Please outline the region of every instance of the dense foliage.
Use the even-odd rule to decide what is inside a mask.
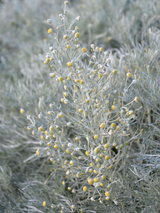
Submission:
[[[1,48],[0,59],[1,82],[0,95],[1,99],[0,108],[0,137],[1,141],[0,150],[0,212],[4,213],[15,212],[54,212],[58,213],[73,212],[112,212],[155,212],[159,212],[160,188],[160,174],[159,170],[160,160],[160,151],[159,147],[160,135],[160,101],[159,42],[160,6],[160,1],[113,0],[85,1],[51,1],[13,0],[13,1],[0,1],[1,23],[0,48]]]

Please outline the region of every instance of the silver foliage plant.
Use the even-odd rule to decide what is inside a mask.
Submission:
[[[151,53],[146,43],[129,50],[127,48],[104,51],[102,47],[99,47],[92,44],[90,50],[80,45],[79,40],[81,36],[80,30],[76,23],[82,20],[80,16],[76,17],[69,25],[66,19],[67,15],[67,0],[64,4],[63,14],[59,14],[61,24],[57,25],[54,33],[53,31],[52,20],[48,18],[47,22],[52,26],[48,29],[48,33],[53,37],[53,46],[50,46],[44,62],[50,69],[49,76],[56,82],[61,82],[64,88],[60,99],[61,103],[51,102],[47,113],[39,113],[37,118],[26,113],[27,119],[30,120],[30,124],[27,128],[32,131],[32,134],[40,138],[40,146],[36,146],[36,153],[39,157],[46,158],[46,165],[50,170],[51,173],[45,183],[50,185],[53,177],[59,179],[59,188],[61,183],[67,188],[63,194],[66,201],[66,205],[61,204],[61,212],[100,212],[104,211],[117,212],[132,212],[151,211],[156,212],[159,208],[158,203],[159,193],[157,190],[159,177],[154,178],[156,173],[158,172],[156,163],[158,159],[157,151],[158,147],[157,141],[160,137],[154,132],[159,130],[159,122],[156,115],[159,115],[158,106],[159,103],[155,88],[159,89],[158,74],[157,54]],[[148,34],[149,41],[148,45],[155,47],[158,42],[158,37],[149,29]],[[55,205],[54,200],[49,203],[43,200],[43,208],[53,208],[53,211],[58,211],[59,205]],[[35,156],[31,156],[26,162],[31,160]],[[25,112],[22,108],[20,113],[25,114]],[[151,159],[153,160],[152,164],[148,164]],[[148,60],[149,56],[153,58]],[[157,64],[155,68],[153,64]]]
[[[36,1],[34,6],[32,1],[12,1],[7,3],[7,0],[1,7],[1,19],[3,23],[0,39],[1,51],[1,62],[0,67],[2,71],[1,104],[1,157],[3,166],[7,164],[12,170],[1,167],[0,176],[1,192],[0,211],[5,212],[72,212],[76,211],[87,212],[103,212],[107,210],[111,212],[159,212],[159,207],[159,102],[159,7],[159,1],[82,1],[77,4],[73,2],[67,10],[66,28],[55,29],[63,17],[55,18],[55,13],[60,9],[56,1],[56,7],[52,7],[55,3]],[[47,39],[50,44],[41,41],[46,35],[47,25],[40,23],[51,15],[53,32]],[[120,129],[116,130],[119,120],[114,121],[115,127],[111,127],[113,116],[123,111]],[[68,30],[70,21],[77,15],[77,10],[81,17],[81,21],[74,20],[79,27],[75,29],[75,24]],[[28,128],[32,130],[32,134],[27,130],[27,119],[19,114],[19,107],[25,108],[24,112],[31,123]],[[66,48],[70,37],[72,39],[70,49]],[[37,129],[42,126],[46,132],[41,133]],[[45,66],[41,63],[43,59],[50,63]],[[83,47],[87,47],[87,53],[80,52]],[[59,81],[59,76],[65,79],[66,83]],[[101,179],[103,172],[106,174],[106,180]],[[26,160],[32,151],[36,154]],[[67,62],[72,62],[72,67],[68,68]],[[45,59],[44,52],[50,47]],[[75,33],[80,33],[80,38],[75,37]],[[12,18],[5,17],[14,12]],[[16,35],[11,37],[9,31]],[[50,130],[50,126],[54,126],[54,130]],[[64,87],[63,94],[59,92]],[[116,105],[116,111],[111,108]],[[65,167],[60,171],[60,165]],[[57,44],[53,37],[58,39]],[[71,81],[66,79],[71,76]],[[98,134],[98,139],[93,138]],[[99,178],[94,183],[94,178]],[[115,48],[103,52],[109,48]],[[13,59],[15,52],[17,57]],[[57,67],[59,72],[55,73]],[[24,165],[23,161],[29,163]],[[52,132],[55,138],[51,137]],[[26,30],[27,25],[30,30]],[[110,139],[115,139],[115,143]],[[102,171],[106,167],[106,172]],[[67,34],[68,38],[64,38]]]

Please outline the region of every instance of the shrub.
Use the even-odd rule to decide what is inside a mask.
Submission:
[[[57,23],[62,23],[63,14],[55,18],[56,13],[61,10],[61,1],[37,1],[27,0],[20,1],[0,1],[1,20],[3,24],[1,28],[0,43],[1,51],[0,55],[1,83],[0,94],[1,98],[0,109],[0,137],[1,141],[0,152],[1,165],[0,170],[0,211],[7,212],[67,212],[80,210],[86,212],[101,212],[107,210],[111,212],[159,212],[159,127],[159,1],[106,1],[102,0],[96,1],[72,1],[67,11],[66,27],[68,27],[75,16],[79,14],[77,25],[73,25],[70,32],[61,27],[57,30]],[[118,120],[112,120],[113,116],[126,106],[127,111],[122,114],[122,120],[129,118],[124,125]],[[55,48],[58,48],[59,62],[50,60],[50,56]],[[110,166],[105,174],[98,174],[105,165]],[[59,39],[60,46],[53,39],[53,35]],[[54,133],[55,138],[51,142],[50,133]],[[112,136],[116,143],[108,141]],[[97,192],[103,195],[99,201]],[[42,126],[46,132],[37,130]],[[52,59],[58,56],[55,52]],[[74,57],[72,51],[77,50]],[[73,42],[69,43],[70,35]],[[27,127],[28,118],[31,122]],[[60,69],[60,74],[54,72]],[[54,151],[56,156],[50,156]],[[84,101],[82,96],[87,96]],[[100,144],[103,137],[104,143]],[[65,167],[60,170],[60,165]],[[65,151],[61,145],[65,145]],[[73,170],[73,178],[70,176]],[[75,30],[73,35],[69,34]],[[50,53],[45,56],[46,51]],[[98,69],[97,73],[92,72]],[[129,140],[134,136],[134,140]],[[121,139],[122,144],[118,144]],[[98,93],[99,89],[102,93]],[[119,135],[121,131],[123,135]]]
[[[150,54],[144,47],[133,50],[114,50],[104,51],[102,47],[91,45],[91,51],[78,43],[82,36],[76,36],[81,34],[79,27],[75,25],[80,21],[80,17],[75,18],[70,25],[66,20],[66,5],[64,5],[64,13],[59,15],[62,23],[57,28],[57,33],[52,32],[50,27],[48,33],[54,37],[54,45],[49,47],[50,52],[46,54],[45,64],[50,67],[50,71],[49,75],[53,80],[61,83],[64,89],[60,101],[60,105],[54,102],[49,104],[50,108],[47,113],[34,117],[27,115],[27,119],[31,121],[29,128],[41,141],[36,153],[39,157],[46,158],[47,166],[52,169],[51,175],[58,178],[67,189],[63,193],[64,199],[70,200],[63,208],[62,212],[74,211],[87,212],[101,212],[107,210],[111,212],[127,211],[132,212],[138,212],[145,209],[156,207],[156,199],[149,201],[152,196],[147,197],[146,184],[149,180],[143,180],[139,187],[139,173],[138,169],[145,167],[144,158],[134,158],[139,154],[146,156],[150,149],[148,141],[144,142],[150,123],[147,123],[144,116],[140,116],[146,109],[145,103],[149,108],[148,98],[152,99],[153,95],[151,92],[151,81],[156,82],[152,73],[147,69],[141,69],[144,65],[145,57],[141,60],[139,65],[138,59],[145,49],[147,59]],[[156,99],[154,104],[150,106],[149,111],[158,103]],[[158,196],[154,185],[154,191],[158,199]],[[156,69],[154,75],[158,75]],[[142,146],[148,146],[144,150]],[[160,114],[156,109],[154,112]]]

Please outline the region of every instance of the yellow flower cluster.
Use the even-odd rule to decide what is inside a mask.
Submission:
[[[59,104],[53,103],[49,104],[50,110],[45,115],[41,113],[38,116],[40,124],[38,128],[29,126],[27,129],[32,130],[34,135],[41,139],[41,147],[37,149],[36,154],[39,155],[46,152],[50,163],[51,171],[64,174],[64,178],[61,183],[73,194],[77,194],[76,198],[83,199],[84,193],[86,197],[92,197],[89,199],[93,202],[95,193],[102,203],[112,198],[112,188],[114,192],[115,183],[117,179],[113,180],[115,176],[116,171],[121,168],[121,163],[125,164],[128,159],[131,143],[131,136],[130,125],[135,119],[135,109],[139,104],[139,97],[133,97],[132,101],[126,104],[124,100],[126,93],[119,89],[115,89],[119,82],[117,80],[117,69],[111,70],[109,65],[110,59],[104,60],[106,54],[102,48],[91,46],[93,52],[83,64],[83,59],[88,56],[87,49],[84,47],[80,49],[80,44],[77,43],[80,37],[79,29],[76,25],[76,28],[62,31],[61,39],[56,39],[61,42],[61,48],[54,47],[50,47],[50,53],[47,53],[44,63],[50,65],[49,69],[53,68],[54,71],[49,74],[54,85],[56,80],[63,86]],[[128,70],[126,75],[125,73],[126,82],[130,80],[133,76]],[[77,208],[75,205],[71,205],[71,212]],[[52,34],[52,27],[47,32]],[[46,201],[43,201],[43,206],[46,207]],[[20,113],[24,113],[24,109],[20,109]],[[47,23],[51,24],[51,20],[47,20]],[[63,14],[60,14],[60,18],[63,19]],[[46,145],[46,149],[40,148]],[[76,20],[81,20],[78,16]],[[134,134],[134,141],[136,137]],[[65,2],[65,5],[69,3]]]

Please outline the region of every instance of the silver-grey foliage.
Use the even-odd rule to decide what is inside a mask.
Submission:
[[[101,47],[105,50],[104,54],[108,60],[106,68],[107,72],[102,78],[102,84],[95,76],[93,82],[89,82],[89,77],[85,79],[88,83],[83,85],[84,92],[77,95],[72,83],[67,83],[67,88],[70,98],[66,101],[62,83],[48,75],[56,70],[43,63],[47,54],[54,50],[48,47],[58,48],[56,41],[47,32],[49,25],[46,19],[52,19],[53,35],[57,32],[56,26],[62,22],[58,15],[63,13],[62,7],[63,1],[22,0],[24,1],[13,0],[13,1],[0,1],[0,17],[1,25],[0,46],[1,50],[0,55],[0,142],[0,213],[37,212],[75,212],[81,209],[81,212],[129,212],[146,213],[150,212],[157,213],[160,209],[159,201],[160,197],[160,150],[159,146],[160,136],[160,92],[159,45],[160,1],[138,0],[126,0],[70,1],[67,11],[66,27],[80,14],[81,20],[78,24],[80,36],[77,44],[88,49],[89,58],[85,57],[74,59],[83,70],[82,76],[104,75],[101,71],[95,74],[95,68],[86,67],[90,58],[95,64],[99,60],[99,71],[105,63],[98,55],[98,48],[95,52],[95,58],[90,55],[90,45],[94,43],[96,47]],[[89,167],[84,163],[90,163],[91,159],[85,155],[87,140],[91,141],[87,151],[93,154],[96,148],[103,150],[94,140],[90,130],[94,128],[101,135],[98,124],[104,121],[102,110],[105,116],[109,116],[112,105],[116,105],[119,109],[124,105],[126,110],[121,112],[125,123],[121,126],[124,135],[128,133],[127,142],[122,135],[122,144],[113,143],[113,147],[117,146],[117,150],[124,150],[128,153],[123,154],[113,148],[111,153],[116,153],[114,158],[115,162],[113,170],[108,171],[110,185],[108,186],[111,196],[110,200],[99,199],[93,186],[91,190],[95,191],[95,197],[83,192],[82,185],[87,184],[87,177],[89,177]],[[75,150],[80,159],[70,156],[66,158],[66,154],[61,147],[57,151],[45,141],[40,145],[38,128],[42,125],[46,131],[52,121],[55,129],[56,143],[60,146],[67,140],[69,149],[73,151],[76,145]],[[88,117],[84,118],[85,126],[80,123],[82,117],[78,110],[85,93],[94,101],[89,105],[92,110],[88,112]],[[67,64],[69,55],[63,57],[65,43],[60,39],[62,47],[59,51],[62,61],[55,60],[56,68],[60,66],[64,68],[62,73],[58,73],[57,78],[61,75],[68,76]],[[74,175],[79,175],[77,162],[85,171],[83,177],[79,179],[71,175],[73,169]],[[62,97],[69,107],[66,111],[66,103],[60,107]],[[66,161],[76,164],[70,170]],[[96,86],[99,92],[94,91],[92,96],[88,89],[95,89]],[[60,165],[64,165],[67,171],[60,169]],[[20,114],[19,109],[24,108],[24,114]],[[126,78],[128,71],[133,76]],[[107,98],[103,99],[102,90]],[[55,151],[55,158],[50,155]],[[128,111],[130,118],[125,117]],[[61,39],[63,31],[58,35]],[[116,69],[115,76],[111,73]],[[105,115],[105,109],[110,111]],[[62,118],[59,111],[64,113]],[[104,89],[104,82],[108,83]],[[97,159],[95,154],[92,160]],[[42,205],[45,200],[46,205]],[[40,152],[39,156],[36,151]]]

